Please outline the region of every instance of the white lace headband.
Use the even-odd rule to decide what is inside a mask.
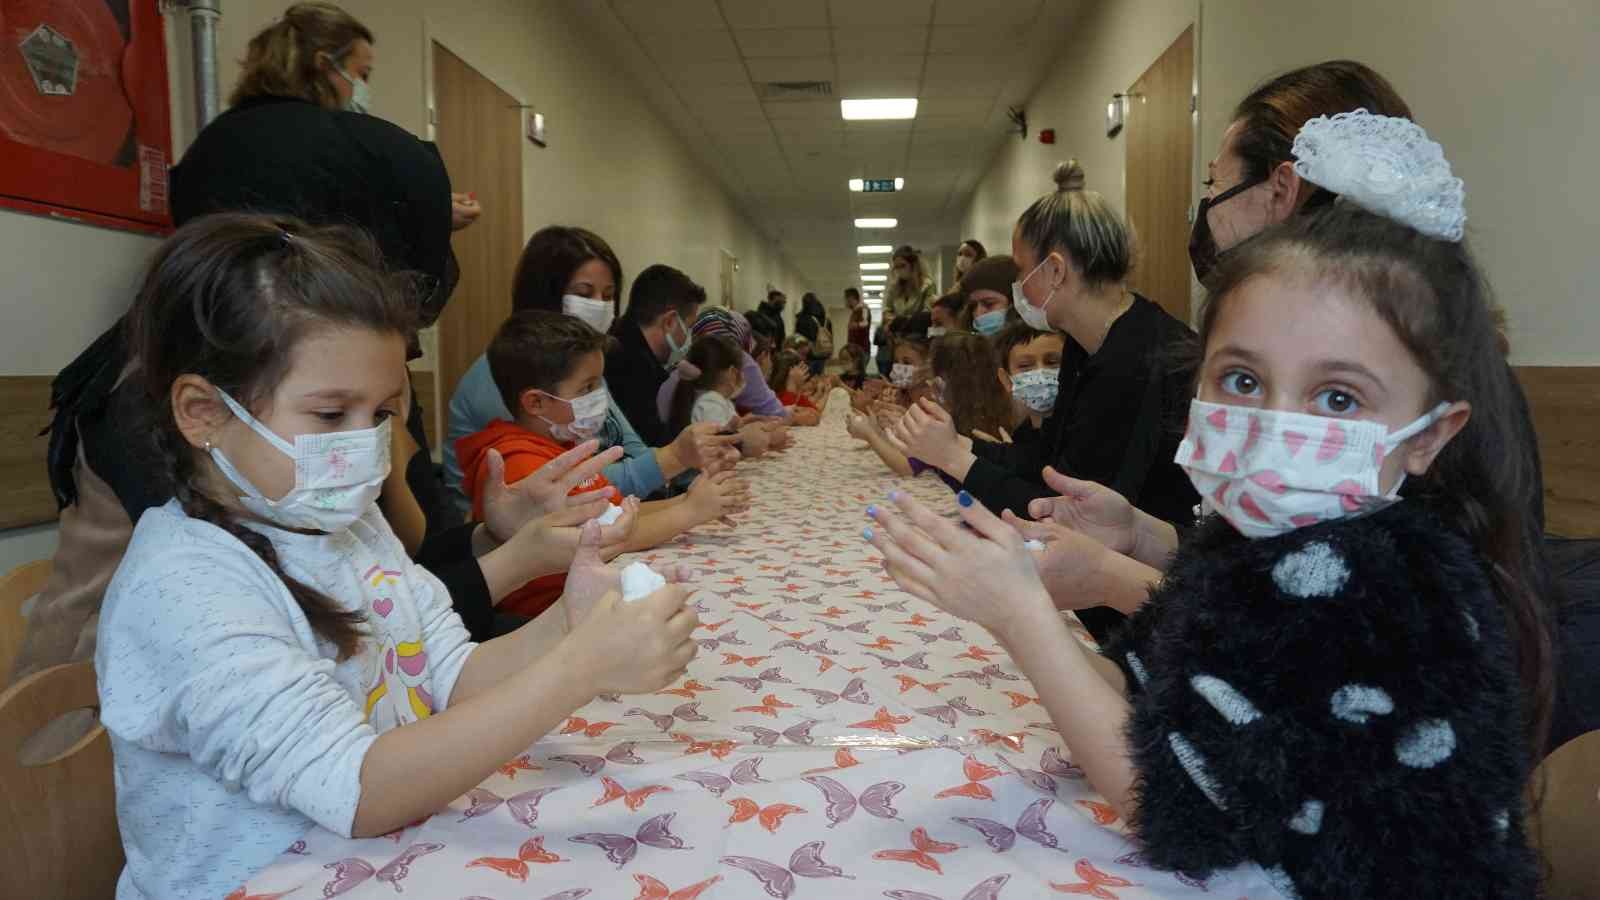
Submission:
[[[1465,219],[1463,182],[1454,176],[1439,144],[1429,139],[1423,128],[1408,119],[1376,115],[1362,109],[1314,118],[1303,125],[1293,145],[1294,169],[1300,176],[1373,213],[1401,222],[1431,237],[1457,242],[1462,239]]]

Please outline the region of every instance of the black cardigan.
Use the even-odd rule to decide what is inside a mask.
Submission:
[[[1327,897],[1533,897],[1537,866],[1524,837],[1522,792],[1529,770],[1524,710],[1507,623],[1482,562],[1467,543],[1411,500],[1368,516],[1304,528],[1276,538],[1247,541],[1217,516],[1206,519],[1186,540],[1148,603],[1104,652],[1125,671],[1132,707],[1127,729],[1138,807],[1133,827],[1153,865],[1195,874],[1255,861],[1304,900]]]

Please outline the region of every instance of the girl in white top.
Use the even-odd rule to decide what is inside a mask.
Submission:
[[[683,588],[668,586],[640,603],[622,605],[593,552],[579,554],[566,596],[567,635],[546,653],[530,628],[484,644],[472,644],[439,581],[412,563],[374,503],[389,469],[390,421],[401,402],[409,311],[403,294],[382,275],[374,248],[360,233],[259,216],[231,215],[199,219],[177,232],[160,250],[128,321],[164,463],[151,476],[170,480],[175,499],[143,516],[105,598],[96,657],[102,715],[115,755],[118,813],[127,859],[118,898],[226,895],[317,824],[345,837],[382,835],[439,811],[599,693],[649,692],[671,683],[695,653]],[[598,545],[598,525],[583,536],[590,552]]]
[[[679,382],[674,392],[670,406],[669,425],[674,434],[693,424],[710,422],[736,429],[739,424],[739,414],[732,400],[745,388],[741,369],[742,351],[732,339],[718,335],[696,337],[684,361],[678,365]]]

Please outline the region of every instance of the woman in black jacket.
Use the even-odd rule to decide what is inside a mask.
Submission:
[[[795,331],[811,341],[807,365],[812,376],[821,375],[834,350],[832,325],[821,302],[814,293],[807,292],[802,299],[800,312],[795,321]]]

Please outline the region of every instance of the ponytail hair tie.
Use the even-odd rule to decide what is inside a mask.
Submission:
[[[683,360],[678,363],[676,370],[682,380],[689,381],[696,381],[704,374],[700,368],[687,360]]]

